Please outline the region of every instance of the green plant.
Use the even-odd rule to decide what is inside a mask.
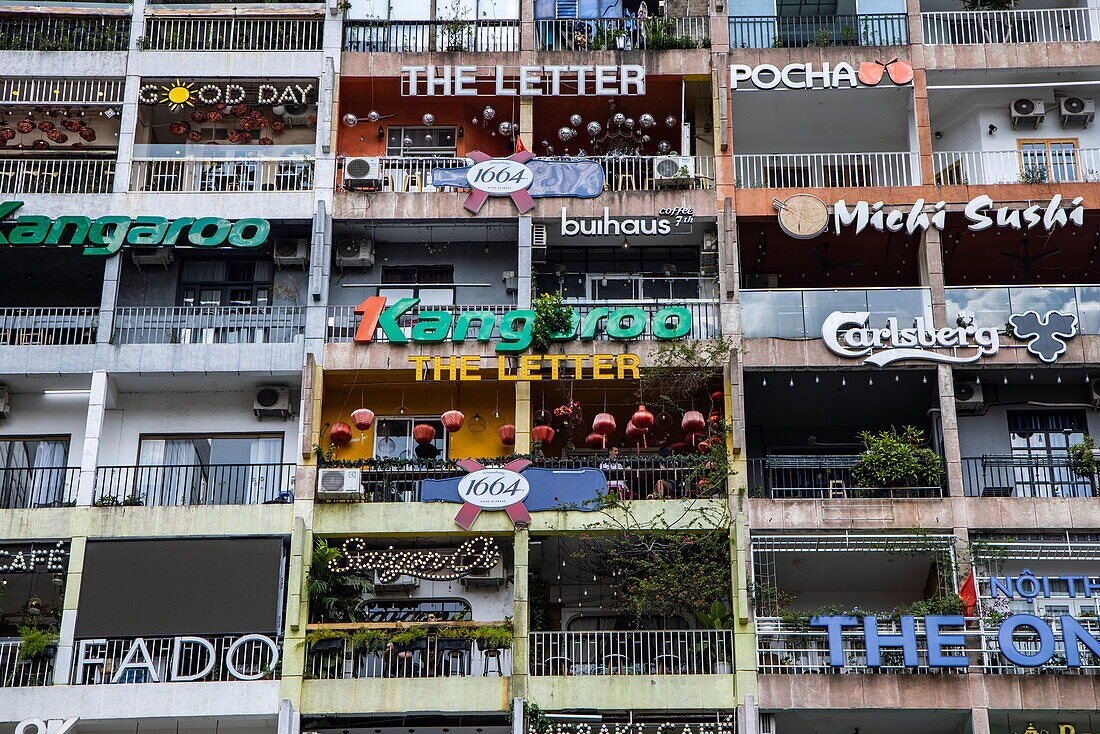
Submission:
[[[546,734],[552,730],[553,726],[553,722],[550,718],[546,716],[542,708],[531,702],[524,700],[523,705],[523,722],[525,731],[531,734]],[[513,704],[509,711],[509,722],[514,721],[515,708],[513,700]]]
[[[379,652],[385,649],[386,645],[390,641],[390,637],[385,631],[367,628],[359,628],[351,633],[347,638],[353,650],[364,650],[368,652]]]
[[[502,649],[506,649],[511,646],[513,638],[513,634],[511,630],[506,627],[494,626],[486,626],[476,628],[473,633],[473,637],[477,642],[479,647],[483,650]]]
[[[554,335],[568,331],[574,324],[575,313],[572,308],[563,302],[563,296],[559,293],[547,293],[538,296],[534,299],[532,305],[535,315],[532,331],[532,345],[539,351],[544,352],[548,350],[553,339]]]
[[[133,493],[127,496],[120,502],[121,506],[145,506],[146,494]]]
[[[406,647],[427,636],[427,632],[424,628],[418,627],[411,627],[392,635],[388,640],[396,647]]]
[[[827,47],[833,45],[833,34],[831,30],[827,28],[819,28],[813,39],[807,43],[807,47]]]
[[[121,505],[118,497],[114,495],[103,495],[93,503],[93,506],[100,507],[116,507]]]
[[[1095,455],[1096,446],[1093,438],[1086,434],[1081,442],[1070,446],[1068,450],[1071,468],[1077,476],[1090,479],[1096,476],[1097,470],[1097,463]]]
[[[916,616],[945,615],[961,615],[965,613],[965,605],[960,597],[954,594],[947,594],[921,600],[908,605],[904,610],[905,614]]]
[[[309,598],[310,620],[318,622],[352,622],[363,621],[363,616],[358,607],[364,595],[371,592],[372,586],[365,578],[350,572],[333,571],[331,563],[341,557],[341,551],[329,545],[324,538],[316,539],[307,578],[307,586]]]
[[[1024,167],[1020,176],[1020,182],[1027,184],[1039,184],[1047,182],[1049,173],[1047,167],[1043,165],[1030,165]]]
[[[893,428],[876,433],[865,431],[858,434],[866,448],[852,468],[852,477],[857,487],[878,489],[905,486],[939,486],[944,472],[942,459],[933,451],[924,445],[924,432],[909,425],[899,431]]]
[[[734,625],[734,618],[732,614],[726,607],[724,603],[718,600],[713,600],[709,609],[696,611],[696,618],[702,628],[719,630],[724,629],[732,629]]]
[[[23,625],[18,628],[18,632],[23,641],[20,647],[20,654],[25,658],[35,658],[41,656],[51,646],[57,643],[58,635],[49,630],[29,625]]]

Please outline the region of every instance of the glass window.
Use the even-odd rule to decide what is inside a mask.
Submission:
[[[1063,182],[1078,180],[1076,151],[1078,146],[1077,138],[1065,140],[1019,140],[1021,163],[1021,175],[1028,183],[1040,183],[1046,180]]]
[[[409,126],[388,126],[387,131],[387,142],[386,155],[391,157],[412,156],[434,156],[453,157],[457,155],[457,128],[450,126],[414,127]]]
[[[398,417],[394,418],[379,418],[375,435],[374,456],[380,458],[429,459],[434,458],[447,459],[447,433],[438,419],[430,418],[417,418]],[[436,432],[435,439],[429,444],[420,447],[412,438],[413,426],[422,423],[433,426]]]
[[[138,465],[134,486],[125,488],[149,505],[256,504],[284,499],[288,489],[283,480],[284,470],[282,456],[283,439],[281,435],[226,435],[222,436],[192,435],[188,436],[144,437],[140,441]]]
[[[1084,440],[1086,421],[1083,411],[1009,411],[1008,416],[1016,496],[1040,497],[1087,497],[1093,495],[1093,478],[1080,475],[1069,463],[1069,447]]]
[[[74,473],[66,472],[69,443],[69,438],[41,438],[33,438],[0,440],[0,506],[5,508],[46,507],[58,506],[75,498]]]

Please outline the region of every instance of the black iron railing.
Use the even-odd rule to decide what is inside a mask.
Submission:
[[[852,469],[858,461],[858,455],[820,455],[814,456],[778,455],[765,458],[748,459],[748,486],[749,495],[774,499],[821,499],[886,498],[903,499],[936,498],[943,496],[943,488],[938,486],[921,486],[873,488],[857,487],[852,475]]]
[[[71,506],[75,504],[79,474],[79,468],[63,467],[29,467],[25,468],[8,468],[0,469],[0,508],[14,509]]]
[[[987,455],[962,459],[964,495],[978,497],[1091,497],[1100,496],[1097,490],[1097,477],[1088,468],[1077,465],[1068,457],[1036,457],[1001,455]]]

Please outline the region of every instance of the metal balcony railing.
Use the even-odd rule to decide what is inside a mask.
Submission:
[[[66,467],[27,467],[25,468],[0,468],[0,508],[9,509],[21,509],[70,506],[75,505],[80,468]]]
[[[747,338],[778,338],[811,339],[821,338],[821,329],[826,317],[836,311],[870,311],[870,327],[884,328],[888,318],[897,318],[900,324],[911,325],[915,317],[920,316],[931,319],[931,292],[925,288],[875,288],[871,289],[812,289],[764,290],[742,289],[740,293],[743,335]]]
[[[293,481],[296,465],[292,463],[248,464],[129,466],[106,466],[97,468],[93,500],[94,506],[174,506],[272,504],[292,502],[293,498]]]
[[[946,151],[933,153],[933,166],[937,185],[961,185],[1023,183],[1039,184],[1053,182],[1100,182],[1100,149],[1066,148],[1052,148],[1044,151],[1020,150],[994,151]]]
[[[629,18],[560,18],[536,20],[536,36],[539,50],[548,51],[650,50],[710,48],[709,18],[705,16],[678,18],[667,17]]]
[[[924,43],[929,45],[1050,42],[1094,41],[1100,37],[1100,27],[1095,8],[1074,7],[1066,8],[996,10],[990,11],[942,11],[921,13]]]
[[[305,325],[304,308],[299,306],[172,306],[168,307],[119,307],[115,312],[113,344],[155,344],[291,343],[302,339]]]
[[[962,459],[964,495],[978,497],[1043,497],[1076,498],[1100,496],[1097,484],[1098,477],[1086,468],[1078,465],[1067,456],[1034,456],[986,455],[981,457]]]
[[[199,160],[191,159],[134,159],[130,190],[140,192],[206,193],[300,192],[313,190],[314,161],[298,159]]]
[[[472,161],[464,157],[444,156],[387,156],[378,158],[379,164],[377,178],[365,179],[350,179],[345,174],[342,162],[337,168],[337,186],[343,186],[349,189],[391,192],[417,193],[458,190],[451,187],[435,187],[432,182],[432,171],[437,168],[459,168],[472,165]]]
[[[863,152],[857,153],[807,153],[734,155],[735,185],[739,188],[825,188],[914,186],[920,184],[920,168],[918,154],[911,152]]]
[[[968,287],[947,287],[945,291],[948,319],[953,320],[959,312],[974,316],[974,326],[1004,329],[1011,315],[1033,310],[1042,314],[1054,310],[1072,313],[1078,317],[1078,327],[1081,334],[1100,334],[1100,286],[1086,285],[1058,286]]]
[[[425,678],[461,676],[483,677],[510,676],[512,672],[512,649],[482,650],[474,640],[462,638],[442,638],[429,636],[420,638],[406,647],[380,643],[370,647],[355,647],[345,639],[335,638],[314,644],[307,654],[305,674],[307,678],[326,680],[357,678]]]
[[[291,19],[225,18],[178,18],[152,17],[147,19],[146,34],[137,44],[144,50],[221,51],[315,51],[321,49],[323,21],[319,19]]]
[[[41,308],[0,308],[0,346],[86,345],[95,343],[99,309],[92,307],[75,307]]]
[[[40,16],[0,18],[0,50],[39,51],[122,51],[127,49],[129,41],[130,18],[90,16],[70,17],[54,15],[38,15]]]
[[[748,488],[752,494],[772,499],[808,499],[812,500],[865,498],[917,499],[943,497],[943,488],[936,486],[919,486],[872,488],[857,487],[851,472],[858,460],[858,455],[776,455],[748,460]]]
[[[729,20],[730,48],[773,48],[906,45],[908,41],[907,17],[905,13],[810,16],[731,16]]]
[[[108,193],[112,191],[116,161],[103,159],[42,159],[9,158],[0,160],[0,194],[53,194]]]
[[[498,326],[501,317],[518,307],[514,304],[464,305],[429,305],[423,304],[399,319],[398,323],[406,337],[411,335],[413,326],[417,321],[416,313],[431,311],[444,311],[459,314],[471,312],[488,312],[496,318]],[[356,306],[329,306],[327,313],[327,342],[353,342],[361,317],[355,313]],[[475,339],[480,325],[475,321],[467,331],[466,339]],[[374,334],[374,341],[388,341],[388,335],[379,327]],[[499,337],[499,328],[494,327],[494,336]]]
[[[503,52],[520,51],[520,32],[519,21],[515,19],[481,19],[477,20],[350,20],[344,22],[344,52]]]
[[[0,639],[0,687],[13,687],[44,686],[52,684],[56,645],[36,658],[25,658],[21,653],[22,639]]]
[[[594,675],[681,675],[730,673],[733,650],[733,638],[731,630],[649,630],[637,631],[532,632],[529,636],[532,662],[531,674],[538,676]]]
[[[267,679],[280,677],[278,660],[272,662],[272,650],[266,641],[252,638],[235,645],[244,635],[194,635],[214,646],[213,661],[207,648],[196,644],[181,646],[176,637],[142,637],[156,676],[146,668],[134,667],[125,668],[116,681],[115,676],[137,638],[115,638],[88,640],[75,640],[77,649],[87,643],[88,658],[105,661],[101,664],[81,664],[81,655],[74,655],[70,681],[74,685],[124,684],[168,682],[176,678],[200,682]],[[282,655],[282,640],[273,634],[267,634],[268,638],[276,643],[281,661]],[[192,677],[206,670],[205,674],[196,678]]]

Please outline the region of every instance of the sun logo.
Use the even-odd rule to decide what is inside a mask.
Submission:
[[[192,82],[188,82],[184,83],[176,79],[173,84],[161,86],[163,93],[159,101],[168,104],[170,109],[174,111],[186,107],[193,107],[195,103],[195,90]]]

